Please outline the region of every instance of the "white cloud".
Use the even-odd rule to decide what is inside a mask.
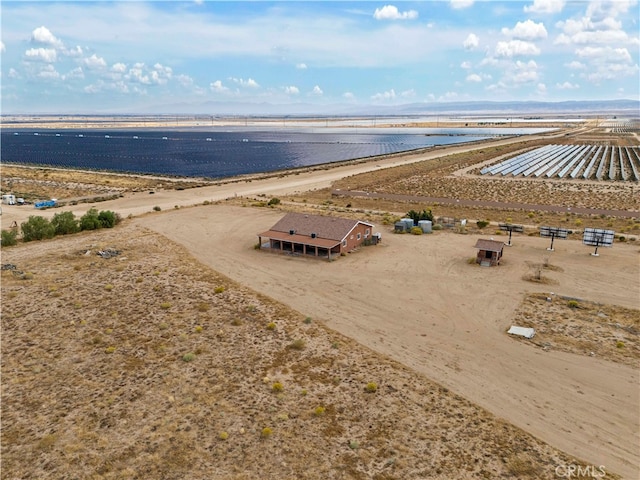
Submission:
[[[400,96],[404,98],[414,98],[416,95],[416,93],[414,89],[408,89],[410,90],[406,90],[400,93]]]
[[[547,31],[543,23],[536,23],[529,19],[524,22],[517,22],[516,26],[512,29],[504,28],[501,29],[502,34],[514,38],[524,40],[530,40],[543,39],[547,37]]]
[[[298,95],[299,93],[299,89],[295,86],[288,86],[284,87],[284,90],[287,95]]]
[[[177,76],[176,75],[176,79],[181,86],[185,87],[189,87],[193,86],[194,82],[194,81],[190,76],[183,74],[181,74]]]
[[[9,71],[8,76],[13,79],[17,79],[21,78],[20,73],[19,75],[18,71],[13,68],[10,68]]]
[[[466,77],[466,81],[468,82],[477,83],[482,82],[482,78],[477,74],[471,74]]]
[[[512,66],[512,69],[505,77],[508,83],[519,84],[536,82],[539,78],[537,69],[538,67],[535,61],[531,60],[527,62],[516,61]]]
[[[36,43],[48,45],[57,48],[62,48],[63,45],[61,41],[54,36],[46,27],[42,26],[37,28],[32,31],[31,40],[32,43]]]
[[[106,67],[107,65],[106,61],[101,57],[98,57],[95,53],[90,57],[88,57],[83,60],[83,63],[90,69],[101,69]]]
[[[399,11],[396,6],[390,5],[385,5],[384,7],[376,9],[373,16],[377,20],[401,20],[414,19],[418,17],[418,12],[414,10],[410,10],[403,12]]]
[[[355,95],[351,92],[347,92],[343,93],[342,97],[348,100],[353,100],[355,99]]]
[[[300,63],[296,64],[296,69],[300,69],[301,70],[307,69],[307,65],[304,63]]]
[[[472,67],[471,62],[467,61],[463,61],[460,66],[460,68],[465,69],[471,69]]]
[[[73,69],[69,72],[69,73],[65,75],[65,79],[84,79],[85,77],[82,67],[77,67]]]
[[[64,55],[66,55],[72,57],[82,57],[84,53],[82,48],[80,46],[76,46],[75,48],[63,50]]]
[[[211,91],[218,93],[225,93],[229,91],[229,88],[224,86],[220,80],[216,80],[216,81],[211,83],[210,86]]]
[[[320,96],[323,95],[323,92],[321,88],[317,85],[316,84],[313,88],[312,93],[314,95]]]
[[[596,47],[586,47],[575,50],[576,55],[582,58],[592,59],[607,63],[615,63],[620,62],[631,63],[632,58],[629,52],[626,48]]]
[[[4,42],[0,41],[0,52],[5,52],[6,50],[6,48]]]
[[[529,13],[540,13],[544,14],[549,13],[558,13],[562,11],[565,5],[565,0],[535,0],[531,6],[524,6],[524,12]]]
[[[254,79],[250,78],[247,79],[231,77],[228,79],[242,87],[251,88],[259,88],[260,86]]]
[[[472,33],[470,33],[464,41],[463,44],[465,50],[472,50],[478,47],[479,45],[479,37]]]
[[[38,48],[31,48],[25,52],[26,57],[30,60],[39,61],[50,63],[56,62],[57,58],[57,54],[55,49],[49,48],[44,48],[40,47]]]
[[[573,61],[564,65],[567,66],[565,67],[575,70],[581,70],[586,68],[586,66],[585,64],[578,61]]]
[[[450,4],[453,9],[464,9],[469,7],[473,5],[475,1],[476,0],[450,0]]]
[[[377,93],[372,96],[371,97],[372,100],[377,101],[381,101],[392,100],[396,98],[396,94],[393,88],[391,90],[380,93]]]
[[[60,75],[51,64],[49,64],[45,66],[35,75],[39,78],[46,80],[56,80],[60,78]]]
[[[520,40],[511,40],[507,42],[498,42],[495,51],[496,56],[501,57],[506,57],[510,58],[514,56],[529,55],[539,55],[541,50],[533,43]]]
[[[578,84],[571,84],[570,82],[566,81],[562,84],[558,83],[556,84],[556,88],[560,90],[571,90],[578,89],[580,88]]]
[[[113,65],[112,64],[111,70],[112,72],[119,73],[125,73],[126,71],[126,65],[123,63],[117,63]]]
[[[458,93],[450,91],[448,91],[443,95],[439,97],[439,101],[449,101],[457,99],[459,97]]]

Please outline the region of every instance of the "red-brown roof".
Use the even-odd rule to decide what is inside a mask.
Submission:
[[[345,239],[355,227],[360,223],[373,228],[373,224],[358,220],[291,212],[288,213],[272,227],[269,231],[262,233],[258,236],[282,240],[287,240],[296,243],[303,243],[321,246],[333,246]],[[294,234],[290,235],[293,230]]]
[[[504,241],[498,241],[486,239],[478,239],[474,248],[485,251],[498,252],[502,251],[504,246]]]

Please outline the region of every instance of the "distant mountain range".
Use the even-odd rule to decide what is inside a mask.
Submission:
[[[291,116],[319,115],[332,116],[372,116],[376,115],[395,116],[422,116],[445,115],[453,116],[474,115],[562,115],[583,115],[587,116],[608,115],[616,115],[640,117],[640,100],[598,100],[596,101],[574,101],[552,102],[530,101],[493,102],[483,101],[461,102],[423,102],[390,106],[374,105],[356,105],[338,104],[322,105],[302,103],[286,104],[222,102],[184,103],[151,107],[135,113],[146,114],[238,115]]]

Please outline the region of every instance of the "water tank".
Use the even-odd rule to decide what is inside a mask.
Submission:
[[[428,220],[419,220],[418,225],[421,229],[423,233],[432,233],[432,222]]]
[[[412,218],[402,218],[400,221],[405,224],[405,230],[408,231],[409,231],[415,226],[414,221]]]

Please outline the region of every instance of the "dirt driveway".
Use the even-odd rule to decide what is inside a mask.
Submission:
[[[332,262],[277,255],[254,249],[258,233],[267,229],[283,215],[279,210],[212,205],[151,215],[134,220],[186,246],[202,262],[233,279],[320,321],[365,345],[403,363],[554,446],[596,465],[601,465],[628,478],[638,478],[640,455],[638,448],[640,394],[638,370],[595,357],[541,350],[511,339],[504,331],[519,320],[512,317],[526,292],[552,290],[558,294],[638,308],[640,287],[639,247],[631,244],[617,244],[597,257],[590,256],[591,249],[575,241],[559,241],[554,252],[547,252],[548,240],[535,237],[514,237],[514,246],[506,250],[502,267],[484,268],[466,263],[474,254],[475,236],[444,233],[420,236],[394,235],[382,226],[383,242]],[[562,269],[552,273],[554,287],[533,284],[521,278],[530,271],[527,262],[538,263],[545,258]]]

